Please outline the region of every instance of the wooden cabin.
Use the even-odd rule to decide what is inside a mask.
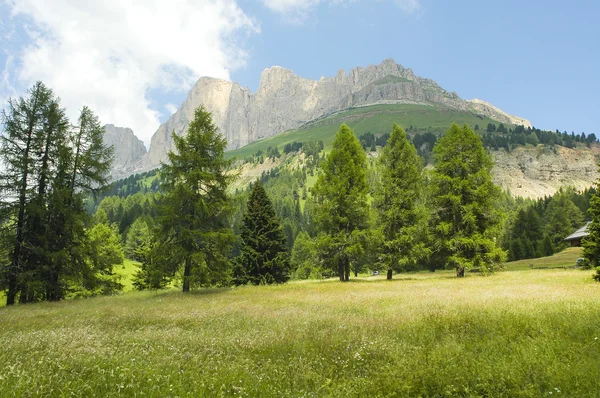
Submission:
[[[565,241],[569,241],[571,243],[571,247],[580,247],[581,245],[581,240],[585,237],[589,235],[588,228],[590,222],[587,222],[584,226],[580,228],[576,231],[564,239]]]

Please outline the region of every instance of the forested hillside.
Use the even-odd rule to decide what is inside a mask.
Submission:
[[[333,124],[328,122],[315,131],[308,129],[256,142],[240,150],[227,152],[226,156],[234,161],[230,172],[238,175],[229,188],[236,208],[230,217],[234,232],[240,233],[248,197],[253,183],[258,180],[269,196],[285,237],[285,245],[297,278],[329,276],[333,271],[319,265],[317,249],[313,240],[318,234],[319,229],[315,220],[316,203],[313,188],[322,171],[327,154],[331,152],[335,129]],[[498,241],[511,260],[539,257],[555,253],[567,246],[562,240],[588,219],[587,210],[595,189],[591,188],[580,192],[566,186],[553,195],[537,199],[526,199],[512,196],[506,190],[497,197],[502,210],[500,229],[497,233]],[[110,222],[117,225],[128,253],[135,253],[134,245],[139,244],[140,226],[152,228],[161,181],[160,171],[155,170],[117,181],[90,206],[92,213],[96,209],[106,214]],[[510,127],[490,122],[484,126],[475,123],[472,130],[478,134],[487,150],[494,151],[498,142],[502,142],[502,151],[508,152],[535,145],[542,145],[552,151],[565,146],[597,146],[595,135],[589,136],[539,130],[534,128]],[[392,130],[390,125],[389,131],[381,133],[364,132],[356,137],[367,156],[366,173],[369,189],[368,200],[371,205],[371,223],[376,224],[375,196],[381,175],[377,167],[377,160],[389,141]],[[423,171],[425,195],[422,200],[422,212],[427,212],[429,203],[427,186],[431,184],[430,170],[435,163],[433,149],[444,132],[409,125],[405,134],[415,148],[422,166],[427,166]],[[366,250],[351,263],[353,272],[384,269],[379,253]],[[430,256],[423,256],[416,261],[404,261],[401,266],[393,267],[397,271],[444,268]],[[236,243],[232,256],[238,255],[240,249]],[[419,223],[425,227],[430,221],[423,218]],[[418,233],[427,236],[426,228]]]

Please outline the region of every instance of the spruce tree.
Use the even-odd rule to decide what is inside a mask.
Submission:
[[[155,282],[160,279],[171,279],[179,269],[183,267],[183,291],[188,292],[193,281],[197,285],[209,285],[226,283],[228,264],[227,255],[235,238],[228,222],[231,207],[227,189],[234,176],[227,172],[231,162],[223,157],[227,142],[218,132],[211,115],[203,106],[195,110],[194,119],[190,122],[186,136],[173,135],[175,150],[168,153],[168,162],[161,171],[163,195],[159,206],[157,241],[144,272],[152,276],[153,286],[164,285],[163,281]]]
[[[434,148],[435,167],[432,174],[432,187],[433,223],[436,240],[436,256],[448,266],[456,269],[457,277],[463,277],[465,269],[479,267],[486,272],[493,271],[496,266],[505,260],[507,254],[496,245],[497,230],[501,220],[501,214],[496,205],[501,190],[493,184],[491,176],[492,158],[485,150],[480,137],[465,124],[462,128],[454,124],[439,141]]]
[[[290,267],[289,257],[286,248],[286,240],[279,219],[276,215],[271,202],[260,182],[256,181],[253,185],[253,188],[247,203],[247,210],[241,228],[241,254],[235,261],[234,276],[234,284],[239,285],[250,283],[256,285],[260,284],[283,283],[289,279]]]
[[[338,273],[340,281],[349,281],[351,260],[361,255],[364,250],[364,235],[367,231],[369,207],[367,200],[369,189],[366,174],[367,166],[365,153],[359,141],[352,130],[345,124],[340,127],[336,135],[331,152],[321,166],[322,172],[311,192],[315,197],[315,221],[318,227],[319,233],[317,244],[321,259]]]
[[[374,202],[378,212],[378,223],[383,239],[381,250],[381,255],[384,265],[388,268],[387,279],[392,279],[393,270],[399,271],[418,257],[422,256],[426,250],[424,245],[417,241],[417,226],[422,217],[419,208],[423,186],[422,171],[422,161],[413,145],[407,138],[405,131],[399,126],[394,123],[392,132],[378,160],[378,169],[380,178],[374,197]]]

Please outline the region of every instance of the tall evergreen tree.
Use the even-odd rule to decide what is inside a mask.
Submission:
[[[383,244],[381,248],[381,255],[384,263],[388,268],[387,279],[392,279],[393,270],[399,271],[409,263],[413,262],[425,252],[425,246],[416,240],[417,232],[417,226],[423,213],[419,211],[419,207],[423,187],[422,172],[422,161],[413,145],[407,138],[405,131],[399,126],[394,123],[392,132],[378,160],[378,167],[380,178],[374,197],[375,205],[378,211],[378,225],[383,236]]]
[[[240,255],[236,260],[234,271],[234,283],[238,285],[250,283],[256,285],[260,284],[283,283],[289,279],[290,267],[289,255],[286,250],[286,241],[279,219],[276,215],[271,202],[260,182],[256,180],[247,203],[247,211],[243,219],[241,230],[241,238],[242,242]]]
[[[319,230],[317,245],[319,249],[321,258],[329,264],[338,274],[341,282],[349,280],[351,259],[360,256],[364,250],[362,236],[367,232],[369,206],[367,200],[369,188],[366,176],[367,165],[365,152],[352,130],[345,124],[340,127],[336,135],[331,152],[321,166],[322,170],[312,191],[316,199],[315,220]]]
[[[434,148],[435,167],[432,176],[433,225],[437,241],[435,249],[438,253],[438,257],[447,265],[456,269],[457,277],[463,277],[466,268],[479,267],[485,271],[491,271],[506,258],[506,253],[496,245],[497,228],[501,220],[501,215],[495,204],[500,194],[499,188],[493,184],[491,177],[492,162],[491,157],[485,150],[480,137],[466,125],[462,128],[454,123]]]
[[[37,162],[37,155],[42,149],[44,123],[48,108],[53,98],[52,92],[39,81],[28,91],[28,97],[15,100],[9,100],[7,108],[2,113],[3,132],[0,136],[0,156],[2,160],[0,175],[2,194],[2,208],[3,224],[14,230],[14,234],[6,235],[11,237],[10,260],[5,270],[7,306],[14,304],[19,290],[19,280],[26,265],[24,259],[23,247],[27,232],[32,230],[26,226],[26,208],[32,203],[35,192],[35,185]]]
[[[94,114],[85,107],[83,113],[88,119],[80,123],[79,133],[69,130],[69,123],[64,111],[50,89],[38,82],[30,89],[28,97],[10,101],[2,116],[4,131],[1,136],[0,155],[4,167],[0,173],[0,178],[4,201],[0,205],[4,226],[14,230],[14,234],[2,234],[11,237],[10,262],[5,268],[7,297],[7,305],[14,304],[18,295],[20,302],[43,300],[57,300],[63,297],[66,286],[64,278],[67,274],[82,273],[83,251],[76,248],[84,240],[86,216],[83,204],[84,196],[106,184],[106,175],[110,167],[112,151],[103,144],[103,130]]]
[[[186,136],[173,135],[175,150],[168,153],[168,162],[161,170],[163,195],[159,208],[158,227],[158,243],[155,247],[154,263],[147,268],[149,274],[169,279],[183,266],[183,292],[189,291],[192,281],[200,285],[206,285],[226,282],[228,264],[227,255],[235,238],[227,220],[231,208],[227,189],[234,176],[226,172],[232,161],[224,159],[226,140],[219,134],[210,114],[204,107],[195,110],[194,119],[190,122]]]

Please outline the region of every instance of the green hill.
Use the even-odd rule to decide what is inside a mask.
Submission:
[[[340,125],[344,123],[348,124],[355,132],[359,136],[364,133],[382,134],[391,132],[392,123],[397,123],[406,128],[412,125],[414,130],[425,132],[441,133],[447,130],[453,122],[460,124],[467,124],[473,128],[476,124],[483,130],[488,123],[499,123],[491,119],[477,115],[473,113],[422,105],[399,104],[401,105],[377,105],[351,109],[327,116],[308,123],[300,128],[254,142],[241,148],[227,152],[229,158],[235,157],[239,159],[252,155],[260,150],[265,151],[269,146],[282,148],[286,143],[322,140],[326,148],[330,146]]]

